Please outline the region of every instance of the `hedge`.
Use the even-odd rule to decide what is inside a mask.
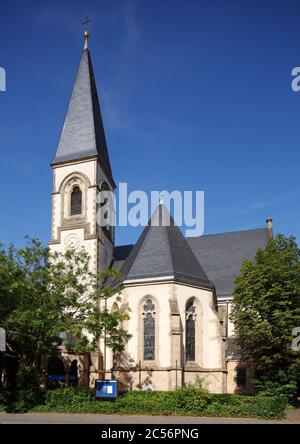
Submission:
[[[102,400],[96,399],[94,390],[86,388],[68,388],[49,390],[46,395],[45,405],[36,407],[32,411],[47,412],[111,414],[117,413],[122,414],[176,415],[203,416],[252,417],[274,419],[284,418],[288,404],[287,397],[281,397],[245,396],[232,394],[213,394],[188,386],[172,392],[146,391],[132,391],[119,396],[116,401]]]

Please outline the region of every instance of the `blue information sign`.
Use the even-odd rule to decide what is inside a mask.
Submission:
[[[48,375],[48,380],[51,382],[60,382],[65,381],[65,376],[63,375]]]
[[[101,398],[116,399],[117,397],[117,381],[115,380],[96,380],[96,397]]]

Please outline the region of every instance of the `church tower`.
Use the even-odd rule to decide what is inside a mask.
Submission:
[[[114,227],[102,227],[97,224],[97,210],[99,206],[97,199],[98,191],[109,190],[113,192],[116,186],[113,178],[103,124],[93,69],[88,43],[89,33],[84,32],[84,47],[60,139],[56,153],[51,165],[53,172],[52,214],[52,237],[50,243],[51,251],[63,252],[69,247],[77,249],[83,246],[91,257],[91,271],[95,273],[110,266],[113,258],[114,236]]]

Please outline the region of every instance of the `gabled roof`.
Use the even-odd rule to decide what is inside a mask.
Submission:
[[[206,288],[213,289],[214,287],[208,278],[184,237],[177,226],[164,205],[160,204],[157,208],[136,244],[123,264],[120,271],[124,278],[124,281],[130,281],[156,279],[170,279],[179,282],[195,285]]]
[[[108,179],[114,187],[115,186],[112,174],[108,151],[98,97],[96,84],[89,50],[86,46],[82,54],[74,86],[56,154],[52,164],[54,165],[69,161],[79,160],[87,157],[97,156],[102,167]]]
[[[186,238],[187,242],[202,265],[209,278],[215,285],[218,298],[232,296],[234,288],[234,284],[235,278],[239,275],[243,259],[253,260],[258,249],[264,249],[269,239],[270,235],[267,228],[257,229],[224,233],[195,237]]]
[[[243,259],[253,260],[258,249],[265,248],[269,238],[269,233],[266,228],[258,229],[232,232],[186,238],[188,244],[211,282],[215,285],[217,297],[231,297],[234,289],[234,282],[239,273]],[[129,255],[135,247],[132,245],[125,245],[123,246],[118,246],[114,248],[114,255],[115,259],[113,267],[119,270],[123,267]]]

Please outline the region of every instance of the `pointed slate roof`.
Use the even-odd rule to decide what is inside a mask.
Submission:
[[[56,154],[54,159],[50,165],[55,165],[61,163],[90,157],[97,156],[104,171],[111,184],[115,186],[113,178],[103,124],[92,63],[90,53],[86,43],[82,54],[74,86]]]
[[[194,254],[203,268],[209,279],[215,286],[218,299],[232,296],[234,288],[234,281],[239,274],[243,259],[253,260],[258,249],[265,249],[270,236],[267,228],[259,228],[250,230],[222,233],[186,238],[186,240]],[[114,247],[114,259],[113,268],[120,270],[134,247],[134,245],[123,245]]]
[[[211,283],[178,227],[175,224],[166,207],[161,203],[157,208],[143,232],[121,268],[120,271],[123,276],[124,281],[166,278],[179,282],[195,285],[211,289],[215,286]]]

